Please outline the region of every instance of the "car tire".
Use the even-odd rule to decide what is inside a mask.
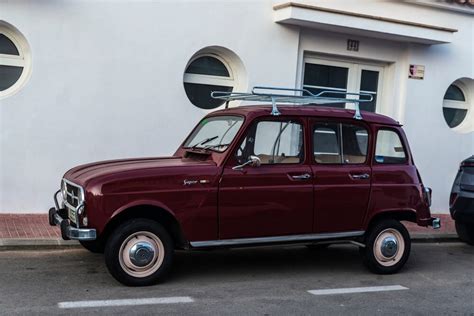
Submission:
[[[173,241],[169,234],[163,226],[153,220],[143,219],[133,219],[123,224],[116,228],[107,242],[105,249],[105,262],[109,271],[114,278],[123,284],[129,286],[146,286],[155,284],[163,280],[169,272],[173,260],[174,250]]]
[[[474,224],[470,224],[457,221],[455,221],[455,225],[456,231],[461,241],[462,241],[470,245],[474,245]]]
[[[364,263],[371,272],[378,274],[392,274],[398,272],[405,264],[409,257],[411,246],[411,240],[408,232],[405,226],[398,221],[390,219],[377,222],[368,232],[365,239],[365,247],[360,248]]]
[[[105,247],[104,243],[100,240],[93,240],[91,241],[79,241],[79,242],[84,248],[93,253],[104,253]]]

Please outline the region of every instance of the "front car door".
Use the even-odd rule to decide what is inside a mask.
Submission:
[[[313,151],[312,168],[313,174],[315,215],[314,219],[315,233],[358,231],[361,230],[368,205],[371,186],[371,170],[369,157],[371,136],[369,127],[362,122],[315,119],[311,121]]]
[[[239,142],[240,146],[225,164],[219,188],[219,235],[220,239],[279,236],[308,233],[312,233],[313,214],[312,171],[305,157],[305,120],[297,118],[281,117],[270,117],[259,119],[250,125],[246,133]],[[261,165],[257,167],[246,166],[240,170],[235,170],[235,166],[245,163],[251,155],[259,157]]]

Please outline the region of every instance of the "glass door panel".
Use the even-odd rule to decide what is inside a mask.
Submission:
[[[363,69],[361,70],[360,89],[360,93],[364,93],[372,95],[373,99],[371,102],[360,103],[360,109],[366,111],[375,112],[376,108],[377,101],[377,97],[379,78],[379,71],[369,70]],[[371,99],[367,96],[362,96],[360,99],[365,100]]]
[[[321,96],[336,97],[345,97],[345,95],[339,92],[347,92],[348,79],[349,75],[349,68],[337,66],[319,64],[305,63],[304,75],[303,88],[309,90],[312,94],[317,94],[323,91],[332,91],[340,93],[326,93]],[[343,108],[345,107],[345,103],[335,103],[331,104],[328,104],[328,106]]]
[[[307,57],[304,64],[303,88],[308,90],[315,94],[325,91],[333,91],[338,93],[328,93],[323,95],[330,97],[341,97],[354,98],[354,96],[347,96],[345,92],[364,93],[372,95],[373,99],[371,102],[364,102],[359,105],[361,110],[372,112],[376,112],[378,103],[381,98],[381,94],[383,75],[383,65],[375,65],[359,63],[330,60]],[[326,105],[341,108],[354,109],[354,103],[336,103],[332,104]],[[368,100],[369,96],[359,98]]]

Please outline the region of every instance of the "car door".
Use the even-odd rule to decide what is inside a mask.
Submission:
[[[312,231],[313,215],[312,171],[305,158],[305,147],[304,138],[305,122],[301,119],[286,117],[270,117],[257,120],[252,124],[239,142],[239,146],[227,162],[224,167],[219,189],[219,235],[220,239],[278,236],[309,233]],[[246,162],[251,155],[258,157],[262,163],[258,167],[246,166],[240,169],[235,167]]]
[[[312,164],[314,192],[314,206],[315,210],[314,225],[316,233],[355,231],[361,230],[369,201],[371,185],[371,169],[369,156],[371,135],[369,127],[362,122],[327,120],[311,120],[311,134],[313,146],[313,160]]]

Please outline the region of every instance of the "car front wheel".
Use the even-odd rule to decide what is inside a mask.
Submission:
[[[121,225],[113,232],[106,245],[105,252],[105,261],[108,269],[112,276],[124,285],[133,286],[143,286],[155,284],[164,279],[170,269],[174,253],[173,242],[167,231],[158,223],[154,221],[145,219],[134,219]]]
[[[410,253],[411,243],[409,234],[405,226],[398,221],[394,220],[383,220],[374,225],[366,237],[365,242],[365,247],[360,249],[364,262],[369,269],[371,271],[378,274],[392,274],[398,272],[404,265],[408,259]]]
[[[470,224],[457,221],[455,221],[455,225],[456,231],[461,241],[462,241],[470,245],[474,245],[474,224]]]

